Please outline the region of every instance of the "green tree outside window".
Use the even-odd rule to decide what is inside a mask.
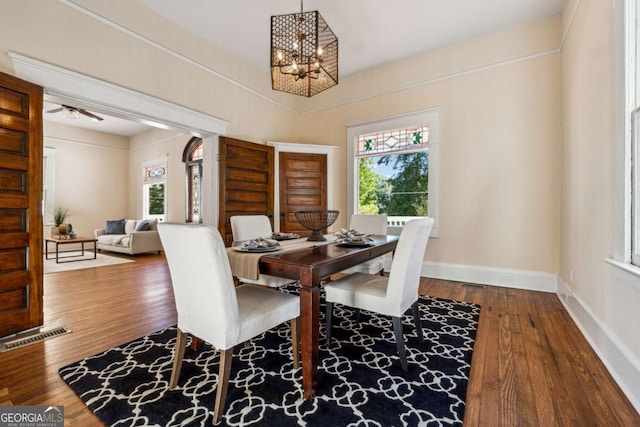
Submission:
[[[421,151],[421,152],[397,154],[375,157],[359,158],[359,212],[369,214],[385,213],[390,216],[428,216],[429,209],[428,204],[428,181],[429,151]],[[389,166],[396,172],[391,178],[387,178],[375,172],[375,164]]]
[[[165,212],[165,183],[160,183],[156,184],[149,185],[149,215],[163,215]]]

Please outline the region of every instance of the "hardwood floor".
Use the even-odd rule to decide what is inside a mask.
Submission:
[[[423,279],[421,293],[437,297],[468,301],[482,306],[467,395],[465,426],[640,426],[640,416],[625,397],[579,331],[555,295],[551,294],[486,286],[482,287],[440,280]],[[168,271],[163,255],[144,255],[134,258],[137,262],[45,275],[45,327],[69,326],[74,332],[0,354],[0,390],[8,388],[8,399],[15,405],[65,405],[65,425],[82,426],[100,425],[99,421],[60,378],[57,373],[59,367],[177,323]]]

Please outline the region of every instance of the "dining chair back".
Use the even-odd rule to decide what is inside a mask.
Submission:
[[[387,220],[388,218],[386,214],[371,215],[367,214],[353,214],[350,219],[349,228],[366,234],[383,235],[387,235]],[[384,270],[384,256],[380,256],[366,261],[358,265],[343,271],[343,273],[348,274],[358,272],[370,274],[374,274],[378,273],[383,274]]]
[[[237,215],[230,218],[232,233],[234,242],[243,241],[259,238],[269,238],[272,234],[272,228],[269,218],[265,215]],[[260,274],[257,280],[243,278],[239,278],[240,283],[245,283],[271,287],[279,287],[293,282],[289,279],[285,279],[274,276]]]
[[[353,273],[325,285],[326,299],[327,344],[330,345],[332,320],[334,303],[342,304],[358,309],[371,311],[392,317],[397,348],[403,370],[408,371],[401,319],[405,312],[411,307],[419,340],[423,342],[423,336],[418,306],[420,275],[429,236],[434,223],[434,218],[413,219],[406,223],[400,235],[391,265],[390,273],[388,277],[371,274],[359,273]]]
[[[224,411],[224,405],[232,361],[233,347],[285,322],[291,321],[294,368],[298,363],[298,341],[299,297],[267,288],[249,285],[235,286],[225,246],[218,230],[210,226],[194,224],[180,224],[160,223],[158,227],[170,272],[178,318],[177,325],[177,338],[169,389],[177,386],[188,334],[208,342],[220,351],[220,364],[214,414],[216,423],[220,420]]]
[[[368,215],[370,214],[353,214],[350,219],[349,228],[368,234],[387,235],[387,226],[388,216],[385,214]]]
[[[402,316],[407,309],[418,299],[418,293],[420,282],[421,272],[428,241],[434,222],[433,218],[410,220],[402,230],[396,249],[394,253],[388,280],[387,295],[389,313],[384,313],[394,316]]]
[[[272,235],[272,227],[269,218],[265,215],[238,215],[230,217],[233,239],[235,241],[244,241],[259,238],[257,237],[267,238]]]

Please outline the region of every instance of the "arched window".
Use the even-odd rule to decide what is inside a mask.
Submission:
[[[203,142],[201,138],[193,137],[187,144],[183,153],[183,162],[185,163],[186,171],[185,175],[186,181],[186,223],[202,223],[202,214],[201,210],[202,206],[201,188],[202,174],[203,150]]]

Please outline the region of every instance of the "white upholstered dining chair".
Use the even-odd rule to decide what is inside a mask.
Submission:
[[[350,219],[349,228],[366,234],[383,235],[387,235],[387,215],[383,214],[376,215],[360,214],[353,214]],[[342,272],[348,274],[358,272],[369,274],[374,274],[378,273],[383,274],[384,270],[384,255],[376,258],[368,260],[356,266],[350,268]]]
[[[214,412],[214,423],[219,422],[223,414],[233,354],[235,346],[285,322],[290,321],[293,352],[293,367],[298,368],[298,327],[300,307],[298,296],[272,290],[264,287],[245,285],[235,287],[224,243],[217,229],[206,225],[160,223],[158,229],[169,267],[178,317],[177,326],[178,330],[169,389],[175,388],[178,382],[188,334],[195,336],[211,344],[220,351],[220,363]]]
[[[421,269],[430,233],[434,223],[434,218],[424,218],[408,221],[402,231],[396,248],[388,277],[373,274],[353,273],[325,285],[326,297],[326,317],[327,345],[330,345],[333,308],[334,303],[342,304],[358,309],[367,310],[392,317],[396,343],[403,371],[408,371],[401,319],[405,312],[411,307],[419,340],[423,343],[423,334],[419,315],[418,296]]]
[[[230,218],[232,233],[234,242],[255,239],[259,237],[267,238],[272,235],[272,228],[269,218],[265,215],[237,215]],[[257,280],[253,280],[245,278],[237,278],[241,283],[245,283],[271,287],[279,287],[293,282],[292,280],[268,275],[260,274]]]

